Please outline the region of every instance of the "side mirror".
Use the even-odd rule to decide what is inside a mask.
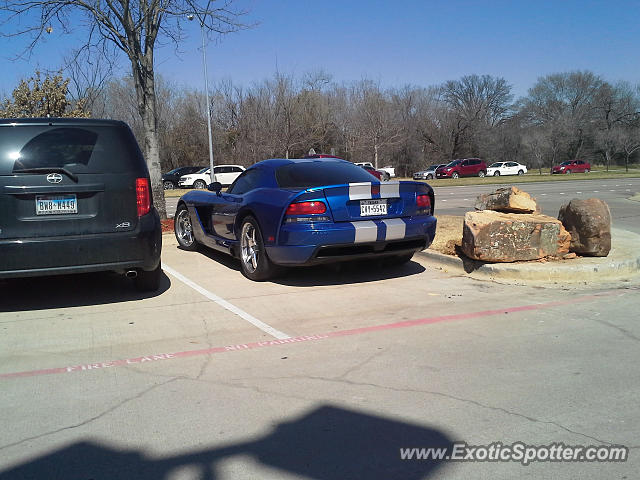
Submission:
[[[208,185],[207,189],[212,192],[214,192],[219,195],[222,188],[222,184],[221,183],[216,181]]]

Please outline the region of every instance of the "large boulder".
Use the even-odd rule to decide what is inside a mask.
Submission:
[[[505,213],[488,210],[469,212],[465,214],[463,230],[462,249],[465,255],[473,259],[490,262],[507,262],[533,260],[549,257],[560,257],[568,253],[571,237],[558,219],[540,214],[521,214]]]
[[[611,248],[611,217],[608,205],[603,201],[597,198],[590,198],[585,200],[574,199],[561,207],[558,218],[571,235],[570,251],[585,256],[607,256]]]
[[[541,213],[541,210],[536,201],[531,195],[513,186],[496,189],[495,192],[478,196],[475,205],[475,210],[491,210],[510,213]]]

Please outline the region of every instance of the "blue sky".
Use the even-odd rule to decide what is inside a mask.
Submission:
[[[209,41],[207,49],[210,82],[228,77],[238,84],[249,85],[272,75],[277,67],[280,72],[300,76],[308,71],[322,69],[332,75],[335,81],[346,82],[367,78],[379,82],[382,86],[433,85],[471,73],[504,77],[514,88],[515,96],[524,95],[540,75],[579,69],[592,71],[611,81],[626,80],[636,84],[640,83],[640,39],[637,22],[640,17],[640,1],[458,1],[302,0],[243,0],[249,11],[247,22],[259,22],[256,27]],[[54,32],[29,61],[11,61],[12,57],[23,47],[25,41],[4,39],[0,53],[3,67],[0,71],[0,93],[8,94],[21,78],[28,76],[37,68],[58,68],[67,47],[82,40],[82,36],[62,38]],[[198,24],[189,23],[190,35],[177,53],[173,47],[162,48],[157,52],[156,71],[177,84],[197,88],[203,88],[202,62]]]

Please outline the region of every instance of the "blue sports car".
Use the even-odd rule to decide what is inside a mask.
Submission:
[[[429,247],[435,235],[436,220],[433,216],[434,194],[431,187],[421,182],[381,182],[366,171],[350,162],[335,158],[274,159],[258,162],[243,172],[224,193],[217,182],[210,185],[208,191],[191,191],[180,198],[175,215],[175,235],[182,248],[193,251],[201,244],[239,258],[242,272],[247,278],[258,281],[272,278],[281,266],[299,266],[364,258],[386,258],[392,263],[407,263],[415,253]]]

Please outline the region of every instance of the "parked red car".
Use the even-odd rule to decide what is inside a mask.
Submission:
[[[377,178],[382,181],[383,172],[379,171],[372,167],[367,165],[359,165],[368,172],[373,175]]]
[[[559,165],[551,167],[551,174],[560,174],[583,173],[589,173],[591,168],[590,163],[582,160],[573,160],[571,161],[565,161]]]
[[[483,177],[486,175],[487,167],[486,163],[480,159],[476,158],[471,158],[467,159],[461,159],[455,160],[444,166],[440,167],[436,170],[436,178],[457,178],[465,176],[474,176]]]

